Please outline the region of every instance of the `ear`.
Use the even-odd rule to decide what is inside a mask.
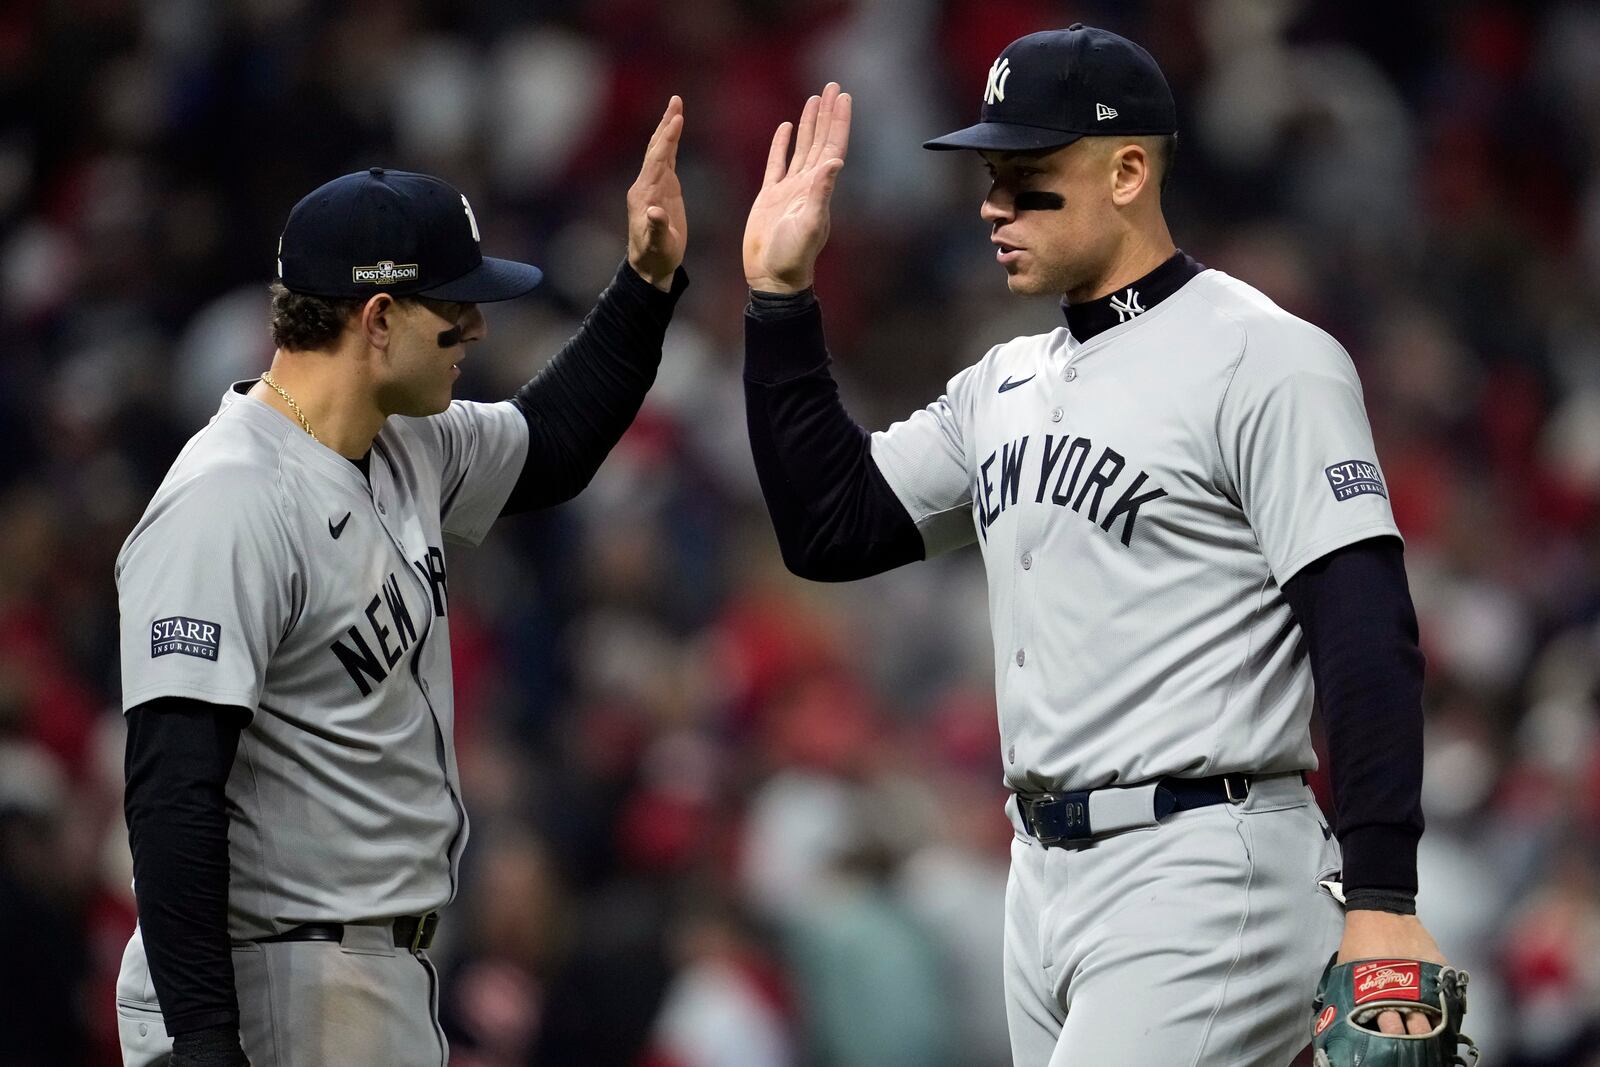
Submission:
[[[1154,176],[1149,154],[1141,144],[1131,143],[1122,146],[1111,154],[1111,194],[1113,204],[1119,207],[1126,207],[1134,201]]]
[[[368,299],[358,314],[358,326],[365,343],[374,349],[385,350],[389,347],[399,307],[388,293],[379,293]]]

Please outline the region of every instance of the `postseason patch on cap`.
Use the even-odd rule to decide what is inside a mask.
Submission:
[[[212,661],[217,661],[220,642],[220,624],[187,617],[177,616],[154,621],[151,630],[151,658],[172,654],[181,654]]]
[[[1364,494],[1376,494],[1386,498],[1387,494],[1382,483],[1380,470],[1375,463],[1356,460],[1348,460],[1325,468],[1325,473],[1336,500],[1342,501]]]
[[[382,260],[376,264],[368,266],[359,266],[352,268],[352,281],[356,283],[387,284],[417,280],[420,276],[419,265],[415,263],[407,264],[397,264],[389,260]]]

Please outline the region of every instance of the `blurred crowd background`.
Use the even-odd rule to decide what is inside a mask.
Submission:
[[[991,60],[1016,35],[1082,20],[1135,37],[1164,65],[1184,126],[1167,204],[1179,245],[1339,337],[1357,362],[1401,530],[1429,664],[1421,913],[1449,955],[1473,971],[1471,1031],[1508,1067],[1600,1064],[1600,116],[1600,5],[1578,2],[1195,0],[1053,3],[1036,0],[10,0],[0,8],[0,1019],[0,1065],[68,1067],[117,1063],[112,978],[134,918],[123,817],[114,556],[181,443],[210,417],[226,384],[267,367],[266,295],[277,234],[292,203],[326,178],[374,164],[440,173],[472,197],[487,250],[543,264],[549,281],[532,298],[487,309],[492,333],[467,362],[457,395],[503,399],[561,346],[623,256],[624,192],[669,93],[686,98],[680,167],[691,219],[686,293],[649,404],[587,491],[568,506],[502,523],[483,548],[450,556],[461,765],[474,826],[460,896],[442,923],[443,1011],[458,1067],[996,1067],[1008,1063],[999,962],[1007,847],[982,570],[971,550],[849,586],[810,586],[783,571],[758,493],[742,424],[740,234],[773,128],[830,78],[855,93],[857,123],[819,278],[837,375],[858,421],[878,428],[927,402],[993,342],[1058,324],[1056,305],[1009,298],[976,211],[985,183],[976,157],[921,152],[920,140],[974,120]]]

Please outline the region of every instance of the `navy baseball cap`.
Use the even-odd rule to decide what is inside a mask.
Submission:
[[[1065,146],[1085,136],[1171,134],[1177,131],[1175,102],[1162,71],[1146,49],[1112,32],[1077,23],[1064,30],[1043,31],[1025,36],[1008,45],[990,69],[978,124],[926,142],[922,147],[934,150],[973,149],[1008,151],[1044,150]]]
[[[366,298],[379,292],[467,303],[495,302],[525,295],[541,281],[542,271],[529,264],[482,256],[477,223],[466,197],[444,181],[427,175],[374,167],[329,181],[300,200],[290,214],[279,241],[278,278],[292,292],[334,298]]]

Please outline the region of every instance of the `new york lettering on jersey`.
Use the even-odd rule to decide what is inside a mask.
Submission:
[[[1167,495],[1146,470],[1138,469],[1120,452],[1109,445],[1098,445],[1091,437],[1046,433],[1030,457],[1030,434],[1002,444],[980,461],[972,497],[976,526],[986,541],[989,528],[1020,501],[1030,499],[1025,486],[1031,487],[1031,503],[1067,509],[1119,539],[1127,547],[1134,536],[1141,508]],[[1102,507],[1108,499],[1112,501],[1102,515]]]
[[[367,602],[360,614],[329,647],[363,697],[370,695],[375,685],[381,684],[408,650],[418,641],[418,625],[402,591],[401,575],[391,571]],[[437,546],[429,545],[425,554],[411,562],[414,570],[431,594],[431,607],[434,618],[443,619],[447,612],[447,583],[442,550]]]

